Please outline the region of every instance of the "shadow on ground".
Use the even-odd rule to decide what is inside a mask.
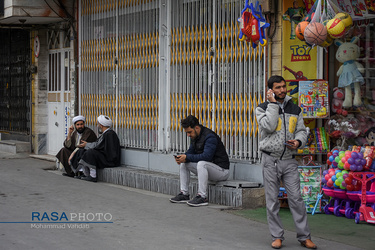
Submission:
[[[375,243],[375,224],[369,224],[362,221],[358,224],[355,224],[354,219],[348,219],[344,217],[337,217],[333,215],[328,215],[324,214],[313,214],[315,215],[308,214],[308,219],[312,237],[318,237],[335,241],[365,249],[374,249]],[[228,212],[256,221],[267,224],[266,212],[266,208],[258,208],[260,209],[246,210],[230,210]],[[291,213],[288,208],[281,208],[279,214],[285,229],[289,231],[295,231],[295,229]],[[336,247],[332,246],[332,250]]]

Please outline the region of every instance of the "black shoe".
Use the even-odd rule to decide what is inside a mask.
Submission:
[[[82,178],[87,176],[84,175],[75,175],[74,178],[78,179],[82,179]]]
[[[189,195],[184,195],[182,192],[180,193],[176,196],[170,199],[169,198],[170,202],[175,203],[185,203],[189,201],[190,199]]]
[[[80,180],[84,180],[92,182],[97,182],[97,178],[94,178],[90,176],[85,177],[87,176],[85,176],[80,178],[82,179]]]
[[[62,175],[68,177],[72,177],[73,179],[74,176],[66,173],[62,173]]]
[[[188,205],[191,206],[197,207],[200,206],[204,206],[208,205],[208,199],[206,198],[204,198],[199,195],[198,194],[195,198],[187,202]]]

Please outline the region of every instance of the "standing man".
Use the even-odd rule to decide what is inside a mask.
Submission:
[[[311,240],[310,231],[308,226],[306,208],[300,192],[300,183],[298,169],[298,164],[293,155],[297,148],[304,147],[307,138],[307,134],[302,115],[301,108],[293,103],[290,96],[287,96],[286,82],[282,76],[271,76],[268,81],[267,101],[259,105],[256,109],[256,113],[260,134],[259,148],[262,153],[261,163],[263,168],[263,173],[266,201],[268,226],[273,240],[271,247],[278,249],[281,248],[282,244],[284,232],[281,221],[278,214],[280,207],[278,197],[280,182],[282,180],[288,195],[288,203],[295,223],[298,241],[300,241],[302,246],[312,249],[318,248]]]
[[[180,165],[180,185],[181,191],[177,196],[170,199],[171,203],[186,203],[193,207],[208,205],[207,192],[208,180],[217,181],[225,181],[229,176],[229,159],[224,146],[219,136],[211,130],[201,125],[196,117],[189,115],[187,118],[182,120],[181,124],[188,137],[191,137],[191,143],[188,151],[184,154],[175,156],[176,163]],[[198,194],[194,199],[190,200],[189,192],[190,172],[192,172],[198,176]]]
[[[116,167],[121,164],[120,159],[121,156],[119,139],[115,131],[111,130],[112,124],[112,120],[108,116],[100,115],[97,120],[98,122],[98,130],[100,135],[98,139],[94,142],[90,143],[84,141],[79,145],[83,148],[79,150],[76,153],[72,154],[69,160],[72,165],[72,170],[76,173],[82,170],[85,176],[79,179],[95,182],[97,181],[96,170],[108,167]]]
[[[63,144],[64,147],[57,153],[56,157],[63,166],[66,173],[63,173],[64,176],[74,177],[74,173],[69,165],[68,160],[73,151],[77,149],[81,143],[81,141],[93,142],[98,138],[92,129],[85,127],[85,116],[77,116],[72,119],[74,125],[69,126],[69,131],[66,139]]]

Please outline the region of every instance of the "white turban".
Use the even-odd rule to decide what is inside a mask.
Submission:
[[[102,126],[107,127],[111,127],[113,123],[112,124],[112,120],[107,116],[101,115],[98,117],[98,121]]]
[[[73,124],[77,123],[75,122],[81,121],[85,122],[85,117],[80,115],[79,116],[75,116],[72,121],[73,121]]]

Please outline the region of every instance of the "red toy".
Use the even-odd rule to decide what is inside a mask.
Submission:
[[[375,179],[375,174],[372,172],[356,172],[354,173],[353,174],[353,178],[358,179],[356,180],[362,181],[362,188],[361,201],[361,205],[358,212],[356,213],[355,218],[355,223],[357,224],[361,221],[365,221],[369,223],[375,224],[375,212],[373,207],[370,207],[366,205],[367,200],[366,199],[366,183],[374,179]],[[369,174],[372,177],[368,177]]]

